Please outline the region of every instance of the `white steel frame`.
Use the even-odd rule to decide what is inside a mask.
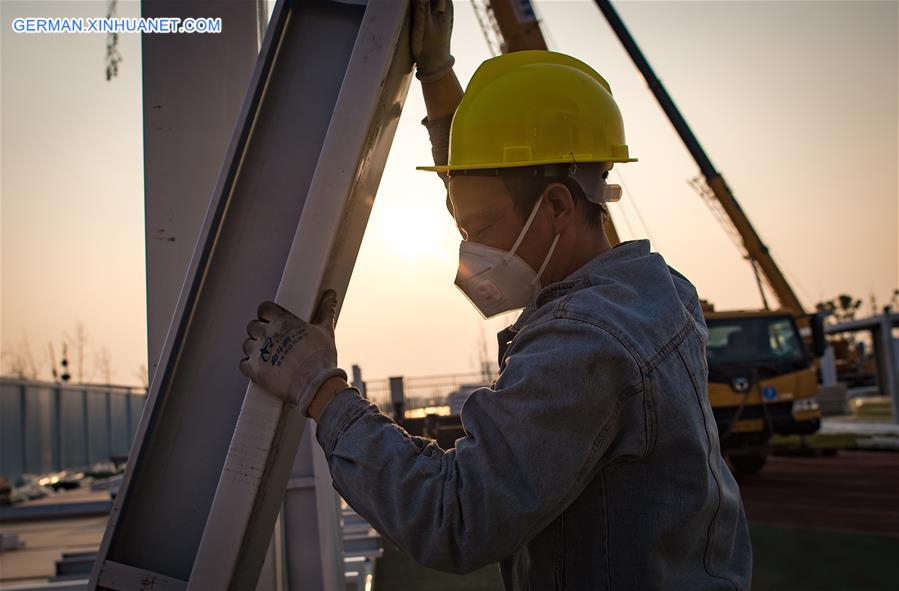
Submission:
[[[283,586],[293,589],[335,589],[344,587],[337,505],[323,459],[302,416],[243,379],[237,369],[244,326],[260,300],[273,298],[307,319],[323,288],[345,292],[412,75],[408,50],[408,1],[371,0],[366,7],[328,0],[281,0],[275,7],[245,103],[210,205],[150,390],[148,401],[91,579],[90,589],[254,589],[283,499],[286,523],[279,542],[289,556]]]

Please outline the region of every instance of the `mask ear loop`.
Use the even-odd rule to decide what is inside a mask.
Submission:
[[[527,233],[539,210],[539,207],[542,202],[544,195],[541,195],[535,205],[522,230],[512,247],[512,248],[507,254],[505,258],[506,261],[511,260]]]
[[[538,285],[545,269],[550,261],[559,240],[561,234],[556,234],[548,253],[537,274],[533,282]]]
[[[540,267],[532,283],[539,285],[542,275],[549,263],[560,238],[560,234],[557,233],[554,238],[546,257]],[[577,165],[574,160],[574,156],[572,153],[572,163],[569,167],[569,175],[572,179],[577,170]],[[532,212],[531,218],[532,220],[536,211],[536,207],[534,212]],[[540,200],[542,200],[542,194]]]

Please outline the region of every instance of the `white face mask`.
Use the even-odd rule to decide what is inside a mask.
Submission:
[[[536,295],[540,287],[539,280],[550,260],[559,239],[559,234],[555,236],[547,254],[537,273],[522,259],[515,254],[519,246],[536,216],[543,197],[538,200],[511,250],[507,251],[468,241],[463,241],[460,246],[460,264],[454,284],[462,291],[486,319],[508,311],[525,307]]]

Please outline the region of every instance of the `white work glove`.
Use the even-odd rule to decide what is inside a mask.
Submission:
[[[416,76],[423,82],[435,81],[452,69],[455,61],[450,52],[450,43],[453,21],[453,0],[413,0],[412,19],[412,27],[410,39],[412,57],[417,66]]]
[[[310,403],[320,388],[329,378],[338,377],[347,380],[347,374],[337,367],[337,356],[334,335],[335,315],[337,296],[333,290],[328,290],[322,296],[311,323],[305,322],[274,302],[268,301],[261,303],[257,311],[258,319],[248,322],[247,331],[249,338],[243,342],[243,351],[247,356],[239,362],[241,372],[268,392],[296,406],[301,413],[305,414]]]

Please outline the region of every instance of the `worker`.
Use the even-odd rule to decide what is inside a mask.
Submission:
[[[500,366],[494,385],[473,391],[461,410],[465,436],[447,451],[429,439],[411,436],[348,385],[346,373],[338,368],[334,332],[335,293],[327,290],[308,324],[273,302],[264,302],[248,326],[241,371],[269,392],[288,401],[317,422],[316,437],[325,454],[336,490],[369,523],[423,566],[464,574],[497,561],[506,589],[749,590],[752,552],[738,487],[720,454],[717,430],[707,397],[706,330],[695,288],[642,239],[612,247],[603,229],[605,202],[618,196],[606,179],[612,164],[631,162],[619,111],[605,80],[585,63],[555,52],[524,52],[499,56],[482,63],[463,94],[455,76],[450,49],[452,2],[437,0],[413,0],[412,50],[425,98],[436,166],[448,185],[448,204],[462,235],[456,284],[485,317],[523,307],[517,322],[499,334]]]

